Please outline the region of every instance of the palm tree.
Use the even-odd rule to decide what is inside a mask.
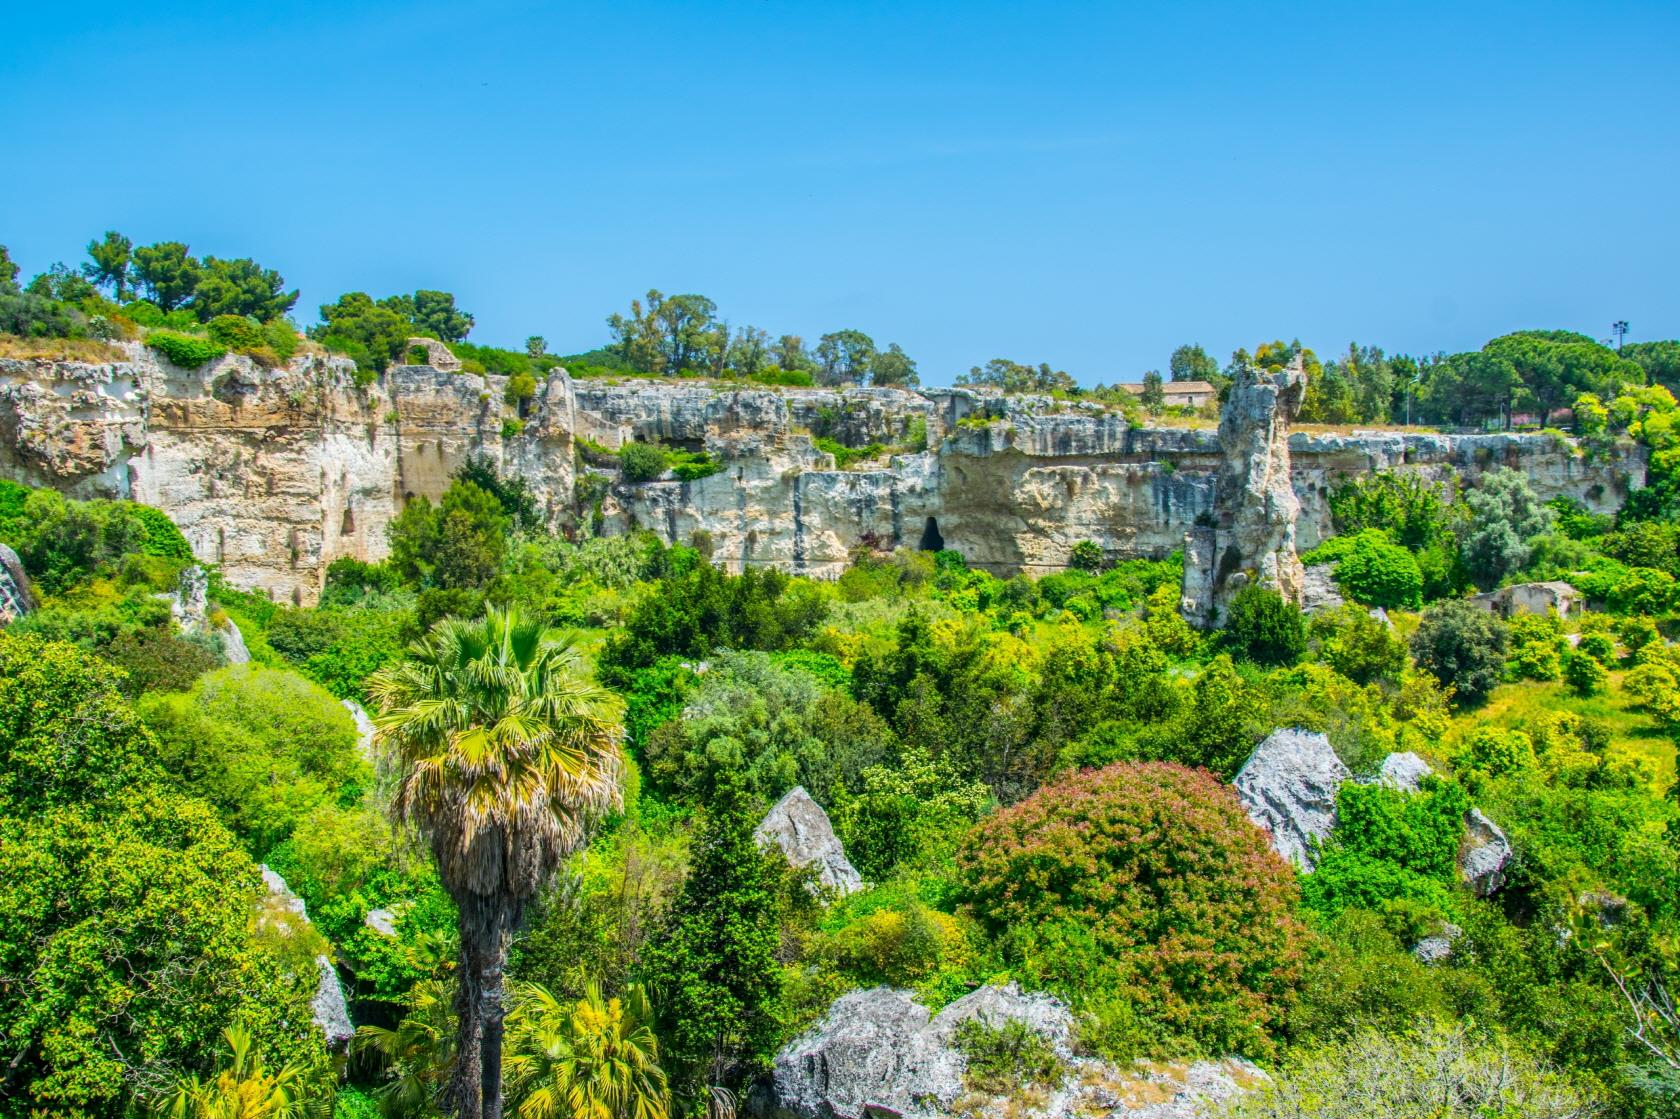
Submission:
[[[455,1009],[458,1016],[456,1061],[441,1102],[463,1119],[500,1119],[504,972],[510,940],[529,904],[552,878],[561,860],[581,846],[590,821],[618,801],[622,704],[589,678],[579,655],[567,641],[515,611],[491,608],[481,620],[443,619],[399,661],[371,677],[367,689],[382,713],[375,719],[376,741],[393,751],[399,774],[392,815],[416,825],[432,846],[442,882],[459,908],[460,953]]]
[[[331,1099],[328,1093],[312,1092],[304,1065],[288,1064],[271,1073],[265,1067],[250,1032],[237,1024],[223,1031],[230,1050],[229,1059],[215,1078],[207,1082],[194,1075],[178,1079],[174,1087],[159,1100],[153,1111],[167,1119],[301,1119],[323,1109],[321,1105]]]
[[[430,1113],[453,1069],[457,1026],[450,988],[446,983],[432,978],[416,983],[407,996],[407,1014],[392,1028],[366,1024],[357,1028],[351,1051],[359,1057],[370,1057],[380,1068],[385,1080],[374,1092],[384,1114],[394,1119],[404,1119]]]
[[[642,987],[629,986],[623,998],[603,999],[598,984],[591,983],[577,1002],[562,1002],[545,988],[531,983],[520,986],[508,1020],[509,1042],[508,1074],[521,1119],[668,1119],[669,1097],[665,1074],[659,1066],[653,1016]]]

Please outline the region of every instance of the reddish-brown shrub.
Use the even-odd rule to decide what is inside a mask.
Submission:
[[[1167,763],[1123,763],[1070,775],[979,824],[958,853],[960,881],[974,912],[1026,975],[1058,988],[1078,1004],[1128,1000],[1149,1032],[1189,1040],[1213,1051],[1265,1052],[1270,1046],[1265,1032],[1284,1014],[1299,980],[1307,933],[1295,915],[1299,893],[1294,873],[1270,848],[1263,833],[1249,821],[1232,790],[1207,772]]]

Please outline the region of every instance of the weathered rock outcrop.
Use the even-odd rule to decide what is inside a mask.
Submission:
[[[127,497],[158,506],[176,519],[201,562],[217,564],[232,585],[296,603],[314,601],[329,563],[342,555],[375,562],[387,554],[385,527],[410,496],[438,497],[469,454],[486,455],[501,472],[526,478],[551,524],[575,527],[576,438],[614,448],[629,440],[656,440],[713,454],[725,469],[700,480],[612,486],[601,510],[606,532],[646,528],[672,542],[709,532],[716,561],[733,570],[766,563],[818,576],[837,574],[855,545],[950,547],[994,573],[1059,570],[1079,540],[1093,540],[1112,558],[1163,556],[1191,541],[1192,569],[1207,574],[1207,611],[1248,577],[1295,592],[1294,549],[1310,548],[1329,531],[1328,495],[1341,478],[1383,470],[1406,470],[1436,481],[1503,465],[1524,470],[1542,497],[1569,495],[1605,512],[1644,474],[1638,454],[1588,460],[1549,435],[1286,434],[1297,390],[1289,376],[1258,374],[1237,394],[1222,431],[1135,427],[1101,406],[974,390],[777,389],[708,382],[575,380],[558,369],[540,383],[518,431],[503,423],[505,379],[400,365],[362,387],[346,359],[307,354],[271,371],[235,354],[186,371],[131,343],[128,360],[106,364],[0,359],[0,475],[82,497]],[[813,441],[817,435],[906,448],[864,468],[840,472]]]
[[[1505,834],[1478,809],[1472,807],[1465,817],[1466,831],[1459,861],[1460,870],[1464,879],[1480,897],[1486,897],[1498,891],[1505,883],[1505,869],[1512,856],[1512,848]]]
[[[814,867],[818,886],[843,896],[864,888],[862,877],[849,861],[826,813],[802,786],[797,786],[781,798],[770,810],[755,830],[754,838],[762,847],[775,843],[794,868]]]
[[[1031,1115],[1049,1119],[1100,1116],[1135,1119],[1191,1119],[1208,1114],[1208,1108],[1266,1082],[1265,1074],[1248,1062],[1233,1058],[1192,1062],[1140,1062],[1126,1069],[1073,1054],[1072,1017],[1066,1005],[1049,995],[1022,993],[1014,984],[975,990],[932,1017],[908,992],[886,988],[852,992],[836,1000],[819,1026],[786,1046],[776,1057],[767,1111],[778,1119],[862,1119],[887,1115],[926,1119],[954,1114],[991,1117]],[[975,1020],[995,1028],[1011,1021],[1022,1022],[1046,1040],[1064,1064],[1061,1078],[1027,1101],[1027,1092],[992,1097],[965,1080],[967,1057],[953,1044],[960,1025]]]
[[[1296,729],[1277,729],[1259,744],[1232,783],[1249,817],[1270,835],[1272,846],[1281,856],[1308,872],[1316,864],[1316,844],[1327,840],[1336,823],[1336,800],[1339,787],[1353,775],[1339,758],[1324,734]]]
[[[1299,412],[1307,379],[1299,356],[1285,370],[1273,372],[1243,366],[1232,385],[1222,412],[1219,433],[1223,456],[1215,485],[1212,516],[1197,523],[1186,540],[1183,609],[1186,618],[1204,625],[1218,625],[1231,597],[1251,583],[1279,592],[1288,602],[1301,603],[1303,570],[1297,550],[1297,524],[1301,505],[1293,485],[1288,427]]]
[[[321,1030],[329,1049],[339,1049],[348,1044],[355,1032],[339,977],[330,957],[319,953],[315,959],[320,976],[312,1004],[314,1023]],[[291,890],[281,875],[263,864],[261,871],[270,904],[277,913],[264,918],[273,921],[280,914],[306,928],[310,925],[304,901]]]

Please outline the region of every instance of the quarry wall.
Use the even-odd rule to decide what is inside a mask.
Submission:
[[[1287,418],[1256,414],[1219,430],[1132,426],[1123,416],[1092,406],[969,390],[736,388],[725,383],[575,380],[559,369],[539,384],[519,432],[504,434],[503,380],[402,365],[362,388],[346,359],[304,355],[273,371],[233,354],[194,370],[177,369],[153,352],[130,344],[126,360],[106,364],[0,359],[0,475],[79,497],[125,497],[158,506],[175,518],[201,561],[219,564],[230,583],[297,604],[315,601],[328,563],[343,555],[374,562],[387,554],[385,527],[410,497],[438,498],[468,454],[487,454],[503,472],[526,477],[550,522],[569,531],[592,517],[574,503],[581,440],[613,449],[635,439],[713,453],[725,468],[705,479],[610,486],[599,511],[603,532],[650,529],[671,543],[709,532],[716,561],[732,569],[766,563],[817,576],[837,575],[855,545],[949,547],[998,574],[1059,570],[1078,540],[1092,539],[1112,557],[1161,556],[1183,546],[1198,524],[1263,525],[1271,547],[1292,531],[1294,548],[1309,549],[1330,532],[1328,494],[1343,478],[1381,471],[1410,471],[1438,480],[1506,465],[1525,471],[1542,496],[1570,495],[1598,511],[1612,511],[1644,475],[1643,457],[1633,447],[1594,459],[1550,435],[1291,434]],[[1244,502],[1215,500],[1247,485],[1249,460],[1271,463],[1273,496],[1286,475],[1291,497],[1270,520],[1238,517]],[[911,446],[924,438],[927,450],[893,454],[877,466],[841,471],[815,443],[817,433],[854,445]]]

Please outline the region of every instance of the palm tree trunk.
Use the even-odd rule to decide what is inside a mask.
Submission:
[[[463,891],[457,898],[461,945],[456,1006],[459,1021],[457,1061],[445,1097],[446,1106],[460,1119],[502,1119],[502,1063],[504,974],[515,915],[505,900]]]

